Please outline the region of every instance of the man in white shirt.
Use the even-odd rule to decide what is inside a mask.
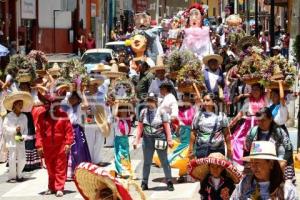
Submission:
[[[154,67],[150,69],[150,70],[154,71],[155,75],[155,79],[153,79],[148,90],[148,93],[154,93],[157,97],[161,97],[160,92],[160,87],[163,82],[167,82],[168,81],[165,77],[166,72],[165,67]]]

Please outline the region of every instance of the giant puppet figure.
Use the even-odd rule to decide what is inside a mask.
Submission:
[[[135,24],[135,29],[134,34],[141,33],[147,35],[148,43],[146,53],[147,56],[149,57],[156,63],[157,56],[163,54],[163,50],[162,46],[160,42],[159,36],[160,30],[158,27],[150,27],[151,17],[148,13],[144,12],[143,13],[139,13],[135,14],[134,18]]]
[[[182,42],[181,50],[190,50],[195,53],[197,57],[198,57],[201,61],[204,56],[215,53],[213,51],[209,33],[210,30],[208,26],[203,26],[203,20],[202,16],[204,15],[204,10],[200,4],[196,3],[195,3],[187,10],[185,14],[188,19],[187,28],[184,29],[184,35],[183,44]]]

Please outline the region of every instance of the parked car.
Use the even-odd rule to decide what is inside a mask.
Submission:
[[[73,59],[80,59],[80,57],[75,54],[69,53],[57,53],[53,54],[46,54],[48,61],[48,67],[50,68],[55,64],[53,63],[57,63],[61,68],[63,64]]]
[[[109,42],[105,44],[105,48],[110,49],[111,49],[115,52],[118,53],[123,50],[126,50],[125,41],[115,41],[113,42]]]
[[[108,63],[113,59],[116,57],[114,51],[111,49],[90,49],[86,51],[81,58],[81,60],[86,68],[87,68],[88,74],[92,68],[96,65],[100,64],[101,63]]]

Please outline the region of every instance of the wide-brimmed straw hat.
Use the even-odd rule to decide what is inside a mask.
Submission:
[[[55,76],[59,76],[62,74],[60,72],[61,70],[58,64],[56,63],[54,63],[52,68],[48,69],[48,73],[52,76],[57,75]]]
[[[153,93],[149,93],[146,98],[146,101],[156,101],[157,103],[158,99],[157,96]]]
[[[117,64],[113,64],[110,71],[108,71],[102,72],[102,75],[107,77],[108,78],[118,78],[126,76],[126,73],[123,72],[119,72],[119,68]]]
[[[91,70],[91,72],[99,72],[110,71],[111,67],[107,65],[102,64],[102,63],[99,64],[94,66]]]
[[[152,66],[149,70],[152,72],[159,71],[159,70],[163,70],[167,71],[167,69],[164,64],[163,61],[163,57],[159,55],[157,57],[157,63],[153,68]]]
[[[208,62],[211,60],[217,60],[217,61],[220,66],[223,62],[223,57],[217,54],[210,54],[212,55],[208,55],[204,57],[203,58],[203,63],[206,65],[208,65]]]
[[[92,85],[97,84],[95,85],[101,86],[104,82],[104,77],[103,79],[99,77],[95,78],[90,78],[88,82],[88,85]]]
[[[208,157],[204,158],[196,159],[190,161],[188,165],[188,172],[194,179],[198,179],[201,181],[203,181],[209,173],[209,165],[212,164],[217,165],[222,167],[226,170],[227,174],[227,176],[233,180],[236,184],[240,182],[242,175],[239,171],[231,162],[227,160],[223,154],[219,153],[211,153]]]
[[[75,183],[78,190],[83,197],[87,200],[92,200],[96,199],[97,191],[101,190],[102,189],[108,188],[112,191],[113,195],[113,199],[127,200],[132,199],[127,191],[120,182],[107,171],[106,170],[91,163],[88,163],[84,162],[80,164],[79,164],[75,170]]]
[[[267,141],[254,141],[252,144],[249,156],[243,157],[244,162],[245,161],[249,161],[252,159],[258,159],[273,160],[278,160],[276,161],[284,160],[278,157],[277,158],[276,148],[274,143]]]
[[[95,117],[95,121],[97,125],[100,129],[102,134],[103,134],[104,137],[108,137],[110,134],[110,128],[108,123],[107,118],[106,112],[103,106],[101,105],[96,105],[95,108],[96,108]]]
[[[15,91],[8,95],[4,98],[3,104],[6,110],[11,111],[12,111],[13,107],[13,104],[17,101],[23,101],[23,105],[22,112],[30,112],[32,108],[33,104],[33,99],[30,93],[22,91]]]
[[[249,45],[252,46],[260,46],[260,44],[257,38],[252,36],[246,36],[244,37],[240,40],[239,41],[237,45],[237,47],[239,50],[243,50],[245,46]]]
[[[32,76],[28,73],[21,73],[23,74],[19,74],[16,78],[16,80],[20,83],[27,83],[31,82],[32,78]]]

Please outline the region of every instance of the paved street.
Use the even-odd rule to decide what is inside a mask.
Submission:
[[[26,174],[27,180],[22,183],[6,183],[7,177],[7,169],[4,164],[0,164],[0,200],[42,200],[46,199],[49,200],[56,199],[55,195],[49,196],[43,196],[42,194],[47,188],[47,174],[46,170],[39,170]],[[163,183],[164,179],[164,175],[162,169],[154,167],[151,170],[150,178],[151,182],[149,184],[150,190],[146,192],[148,199],[154,200],[158,199],[165,200],[188,200],[199,199],[198,192],[200,185],[197,183],[193,183],[175,184],[175,192],[166,192],[166,185]],[[137,178],[140,179],[142,171],[142,153],[141,146],[136,150],[131,149],[132,163],[133,167],[135,170]],[[59,199],[65,200],[76,199],[82,199],[75,186],[74,182],[67,182],[65,187],[66,193],[64,197]],[[111,164],[106,168],[114,168],[113,163],[113,148],[105,148],[102,153],[105,162],[110,162]],[[296,171],[297,175],[297,186],[299,192],[300,190],[300,170]],[[290,129],[292,139],[295,138],[296,130],[297,129]],[[172,173],[174,177],[177,177],[177,170],[173,168]],[[295,143],[295,139],[291,140]],[[139,184],[141,180],[137,180]],[[174,183],[176,183],[175,178],[174,179]],[[130,140],[132,141],[132,136]]]

